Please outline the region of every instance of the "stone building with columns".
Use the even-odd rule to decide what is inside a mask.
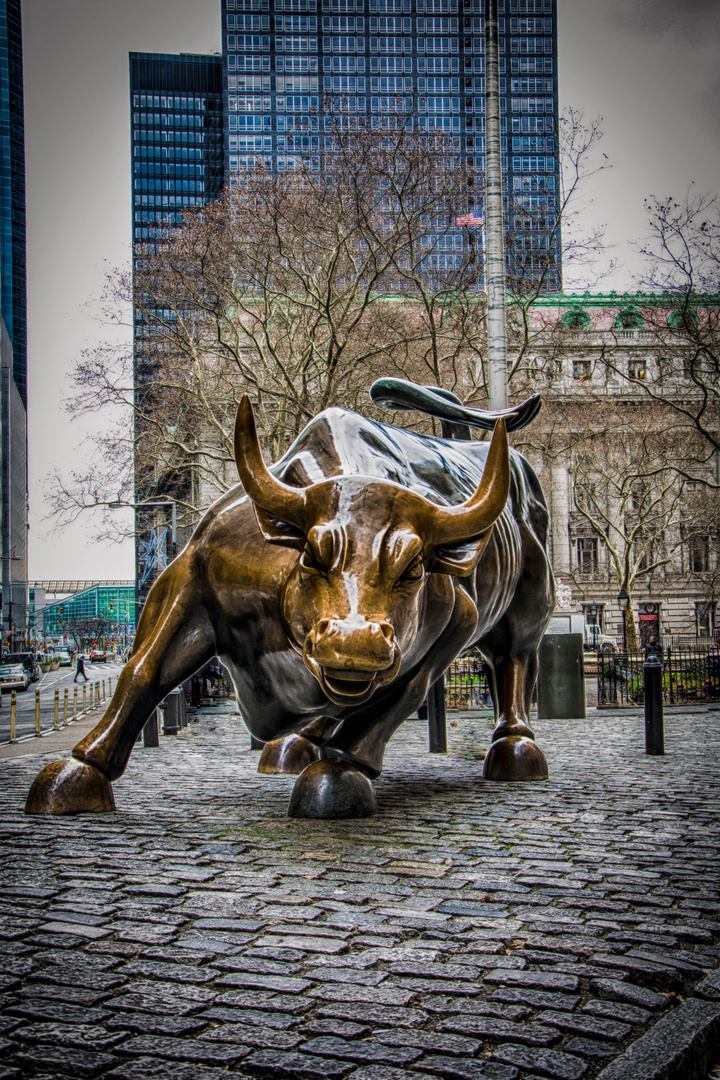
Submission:
[[[717,488],[720,477],[717,449],[720,420],[718,405],[720,297],[586,293],[543,297],[532,305],[529,331],[525,337],[524,387],[542,394],[544,407],[534,424],[514,442],[536,466],[551,508],[551,556],[556,578],[571,589],[574,606],[583,612],[586,621],[622,642],[624,620],[617,600],[625,584],[640,644],[653,634],[666,640],[676,636],[711,637],[720,629],[720,501]]]

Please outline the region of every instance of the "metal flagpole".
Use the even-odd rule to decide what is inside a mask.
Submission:
[[[505,295],[505,270],[500,115],[498,20],[498,0],[487,0],[485,40],[486,82],[485,110],[486,128],[486,282],[488,301],[488,368],[489,408],[494,411],[507,408],[507,363]]]

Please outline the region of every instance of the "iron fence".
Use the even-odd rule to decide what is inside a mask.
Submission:
[[[696,641],[683,645],[676,640],[664,648],[662,654],[663,664],[662,687],[664,703],[668,705],[701,703],[720,699],[720,646],[717,641]],[[645,661],[645,654],[629,654],[620,652],[615,654],[598,653],[598,704],[600,706],[642,706],[644,695],[643,665]]]
[[[455,661],[445,673],[445,686],[446,708],[450,710],[462,710],[478,708],[492,708],[492,703],[488,679],[484,664],[478,657],[468,655]]]

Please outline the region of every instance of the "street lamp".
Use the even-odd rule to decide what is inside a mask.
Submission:
[[[623,636],[623,651],[627,653],[626,622],[626,613],[628,609],[630,597],[623,585],[617,598],[617,602],[622,614]]]

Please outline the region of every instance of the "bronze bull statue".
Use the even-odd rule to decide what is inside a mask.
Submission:
[[[30,813],[74,813],[115,809],[111,782],[121,776],[143,725],[166,694],[217,655],[231,674],[241,712],[252,735],[265,743],[259,771],[299,773],[288,810],[292,816],[325,818],[367,816],[377,811],[372,781],[381,772],[385,748],[396,728],[422,704],[431,685],[458,655],[475,644],[488,665],[497,721],[483,775],[490,780],[542,780],[548,767],[527,720],[537,672],[537,648],[554,606],[554,582],[545,549],[549,515],[537,477],[526,460],[508,447],[506,427],[522,427],[540,406],[538,399],[500,415],[468,410],[451,394],[384,379],[372,388],[375,399],[397,407],[420,407],[442,417],[446,438],[424,436],[333,407],[315,418],[271,471],[264,465],[249,398],[241,400],[235,428],[235,454],[241,482],[209,508],[185,549],[152,586],[140,619],[134,647],[103,720],[73,750],[72,758],[46,766],[33,783],[25,810]],[[471,440],[468,424],[494,429],[491,443]]]

